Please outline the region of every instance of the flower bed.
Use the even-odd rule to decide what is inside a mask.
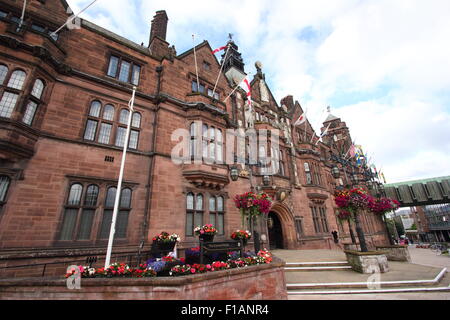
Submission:
[[[22,278],[0,279],[0,300],[84,300],[88,301],[97,300],[194,300],[202,301],[213,300],[287,300],[285,272],[285,262],[273,256],[273,261],[269,263],[250,265],[246,267],[231,267],[227,269],[205,272],[201,267],[195,266],[200,271],[186,276],[152,277],[139,278],[135,277],[107,277],[80,279],[80,290],[72,290],[67,286],[71,279],[59,278]]]
[[[270,264],[273,259],[272,254],[267,250],[262,250],[256,255],[246,256],[235,259],[231,253],[227,261],[215,261],[210,264],[205,265],[197,263],[187,264],[185,258],[178,259],[168,256],[161,259],[150,259],[146,264],[142,264],[137,268],[132,268],[125,264],[121,263],[114,263],[108,268],[93,268],[78,266],[78,270],[74,269],[69,271],[65,276],[67,278],[73,275],[78,271],[82,278],[110,278],[114,277],[131,278],[156,277],[169,276],[179,276],[217,271],[237,268],[241,268],[253,265],[264,264]]]

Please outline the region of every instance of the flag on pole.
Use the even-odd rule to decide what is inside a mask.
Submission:
[[[295,123],[294,122],[294,126],[298,126],[301,125],[301,124],[306,122],[306,117],[305,113],[302,113]]]
[[[329,129],[331,125],[331,122],[326,129],[322,132],[317,142],[316,141],[316,146],[320,140],[321,139],[327,134]]]
[[[212,51],[212,54],[215,54],[223,50],[227,49],[228,46],[226,45],[227,46],[223,46]]]
[[[356,149],[354,144],[352,144],[348,152],[349,152],[351,158],[355,157],[356,153]]]
[[[247,100],[249,104],[250,107],[251,105],[251,88],[249,80],[247,75],[239,85],[239,87],[240,87],[246,92],[247,96]]]

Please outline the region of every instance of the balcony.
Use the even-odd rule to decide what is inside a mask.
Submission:
[[[34,148],[39,136],[36,130],[20,122],[4,118],[0,118],[0,151],[1,153],[0,158],[9,160],[10,161],[14,161],[31,158],[34,154]]]
[[[228,175],[228,167],[220,165],[194,164],[196,163],[192,164],[184,165],[182,174],[185,179],[192,184],[197,187],[203,187],[215,190],[221,190],[230,183]]]

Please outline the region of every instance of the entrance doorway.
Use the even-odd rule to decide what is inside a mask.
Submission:
[[[268,226],[269,242],[270,248],[271,250],[276,249],[282,249],[284,248],[283,239],[283,232],[281,222],[278,216],[275,212],[270,212],[268,216]]]

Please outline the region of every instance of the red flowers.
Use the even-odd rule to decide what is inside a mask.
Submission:
[[[248,192],[241,195],[236,195],[234,200],[237,208],[240,209],[243,214],[250,215],[255,215],[268,214],[272,205],[272,200],[266,193],[256,194],[252,192]]]
[[[352,188],[354,189],[340,191],[336,193],[335,198],[335,202],[337,206],[345,211],[356,214],[360,210],[367,209],[373,198],[373,197],[369,195],[366,191],[360,188]]]
[[[335,197],[335,202],[339,209],[338,218],[342,220],[349,219],[352,214],[357,214],[359,210],[369,210],[374,213],[379,214],[384,214],[387,212],[398,209],[399,205],[400,205],[398,201],[389,198],[385,198],[377,199],[368,194],[364,189],[358,188],[353,189],[340,191],[336,192]]]
[[[373,199],[373,200],[370,204],[369,208],[373,213],[380,214],[384,214],[390,211],[394,211],[398,209],[400,204],[397,200],[389,198],[383,198],[379,199]]]
[[[247,240],[251,238],[251,233],[247,230],[237,230],[237,231],[232,233],[231,238],[234,240],[238,240],[242,239]]]
[[[135,277],[139,278],[146,277],[152,277],[156,276],[156,272],[154,270],[148,269],[146,264],[141,264],[136,268],[131,268],[127,265],[123,263],[116,263],[107,268],[96,268],[98,269],[88,267],[78,266],[80,273],[82,278],[113,277]],[[75,270],[70,270],[72,271],[66,274],[66,278],[72,276],[75,272]]]
[[[246,267],[247,266],[261,264],[267,264],[271,263],[273,259],[271,253],[266,249],[259,251],[257,256],[246,257],[233,260],[229,260],[225,262],[221,261],[216,261],[210,264],[205,265],[201,264],[183,265],[178,265],[172,268],[170,274],[173,276],[179,276],[202,273],[211,272],[236,268]]]
[[[199,227],[194,228],[194,232],[196,236],[203,235],[214,235],[219,231],[211,224],[207,224],[201,227],[197,226]]]

